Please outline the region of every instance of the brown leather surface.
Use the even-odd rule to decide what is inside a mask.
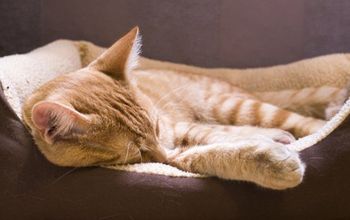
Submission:
[[[109,46],[120,36],[125,33],[134,25],[139,25],[143,39],[143,54],[147,57],[209,67],[217,66],[240,67],[256,67],[280,64],[318,55],[336,52],[350,52],[350,31],[346,28],[350,26],[350,18],[347,14],[350,8],[350,1],[306,0],[195,0],[149,0],[145,1],[135,0],[104,0],[103,4],[96,0],[45,0],[42,4],[42,29],[41,41],[45,43],[61,37],[73,39],[85,39],[104,46]]]
[[[255,67],[274,65],[298,60],[309,57],[336,52],[350,52],[350,17],[348,13],[350,6],[350,1],[308,0],[197,0],[149,0],[145,1],[135,0],[75,0],[29,0],[25,1],[15,0],[0,0],[0,55],[24,52],[59,38],[66,38],[80,40],[88,40],[103,46],[109,46],[120,36],[125,33],[134,25],[140,26],[144,41],[143,54],[148,57],[202,66]]]

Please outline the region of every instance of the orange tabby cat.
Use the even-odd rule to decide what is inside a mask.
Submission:
[[[152,161],[167,163],[184,170],[217,176],[226,179],[252,181],[262,186],[277,189],[283,189],[295,186],[301,182],[304,171],[304,166],[296,153],[282,145],[294,141],[294,137],[289,132],[299,137],[311,134],[324,125],[324,121],[300,115],[260,101],[257,97],[218,79],[167,70],[142,71],[133,69],[137,61],[140,44],[138,33],[138,28],[134,28],[87,67],[74,72],[64,74],[40,87],[26,101],[23,108],[23,117],[42,153],[53,163],[63,166],[87,166],[121,164]]]

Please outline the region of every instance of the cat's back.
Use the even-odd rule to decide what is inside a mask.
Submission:
[[[157,70],[150,69],[146,70],[135,70],[130,75],[131,84],[149,98],[153,104],[152,109],[156,109],[163,113],[174,120],[179,121],[196,121],[206,117],[210,109],[207,108],[208,104],[223,95],[237,95],[237,97],[250,98],[250,94],[226,82],[216,78],[198,75],[185,72],[181,72],[166,70]]]
[[[237,87],[235,87],[229,83],[217,78],[178,71],[154,69],[149,69],[145,70],[136,70],[131,73],[130,77],[131,83],[148,96],[156,100],[160,98],[163,99],[179,98],[184,99],[195,99],[209,94],[218,93],[236,93],[247,94],[247,92]]]

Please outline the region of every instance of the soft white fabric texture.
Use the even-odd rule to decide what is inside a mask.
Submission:
[[[41,47],[26,54],[12,55],[0,58],[0,78],[5,95],[7,98],[9,103],[19,117],[21,117],[21,107],[25,98],[34,91],[33,90],[49,80],[52,79],[60,74],[78,69],[81,67],[81,61],[79,52],[72,41],[64,40],[57,40],[45,46]]]
[[[0,59],[0,80],[6,97],[18,116],[21,117],[21,106],[24,100],[33,90],[49,80],[63,73],[76,70],[81,68],[81,56],[89,54],[79,54],[82,52],[78,45],[72,41],[66,40],[58,40],[37,49],[27,54],[6,56]],[[333,130],[339,126],[350,113],[350,100],[348,100],[337,114],[320,130],[315,134],[302,138],[287,146],[291,148],[299,151],[312,146],[328,136]],[[107,168],[134,172],[155,174],[179,177],[205,177],[207,176],[182,171],[174,167],[168,165],[157,163],[138,164],[121,166],[108,166]]]

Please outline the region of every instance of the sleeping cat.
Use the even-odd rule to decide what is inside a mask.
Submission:
[[[262,186],[274,189],[284,189],[296,186],[303,180],[304,166],[297,153],[284,146],[294,140],[294,136],[301,137],[311,134],[324,125],[325,121],[301,115],[261,101],[258,97],[221,80],[194,74],[171,71],[154,70],[150,71],[134,70],[137,60],[140,46],[139,29],[135,28],[118,41],[87,67],[74,72],[64,74],[38,88],[26,101],[23,107],[23,118],[41,152],[53,163],[62,166],[88,166],[122,164],[154,161],[169,164],[187,171],[211,175],[226,179],[250,181]]]

